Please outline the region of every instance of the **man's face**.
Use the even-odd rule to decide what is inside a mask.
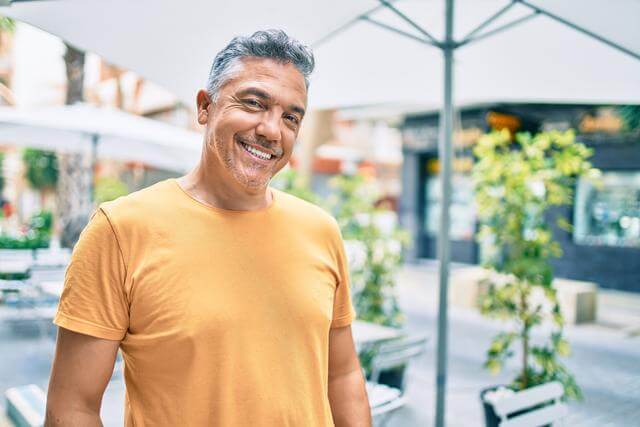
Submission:
[[[303,75],[290,63],[284,64],[270,59],[258,58],[243,58],[239,69],[231,80],[227,81],[219,91],[217,99],[213,104],[203,90],[198,95],[198,120],[200,124],[206,124],[206,145],[207,155],[218,170],[213,173],[230,185],[250,193],[256,194],[265,189],[271,177],[286,165],[290,158],[306,107],[307,93]]]

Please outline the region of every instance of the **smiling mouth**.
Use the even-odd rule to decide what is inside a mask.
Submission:
[[[260,150],[241,141],[239,141],[240,145],[244,148],[243,149],[253,156],[259,158],[257,159],[266,160],[270,160],[274,158],[275,158],[275,156],[269,153]]]

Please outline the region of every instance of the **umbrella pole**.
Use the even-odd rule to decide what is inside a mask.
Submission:
[[[455,49],[453,37],[453,16],[454,0],[446,0],[445,21],[445,40],[442,46],[444,65],[444,102],[440,120],[439,156],[440,160],[441,188],[441,203],[438,245],[439,271],[439,303],[437,349],[436,402],[435,427],[445,427],[445,408],[446,386],[448,320],[447,314],[450,253],[449,231],[450,227],[449,207],[451,198],[453,107],[452,97],[453,87],[453,57]]]

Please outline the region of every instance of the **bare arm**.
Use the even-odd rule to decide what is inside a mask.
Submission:
[[[339,328],[330,329],[329,348],[329,380],[328,391],[330,404],[334,421],[336,427],[368,427],[372,425],[370,409],[364,380],[354,345],[350,326]]]
[[[102,339],[78,333],[59,327],[56,349],[48,390],[45,427],[103,426],[100,417],[100,409],[103,395],[112,373],[120,341]]]

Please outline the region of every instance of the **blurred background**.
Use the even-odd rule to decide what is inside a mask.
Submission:
[[[566,48],[561,56],[568,61],[589,59],[599,66],[569,69],[554,60],[556,52],[517,50],[549,75],[522,66],[521,75],[511,82],[506,71],[488,72],[482,60],[469,80],[462,78],[451,112],[451,157],[442,161],[441,95],[419,103],[419,95],[442,85],[442,73],[421,71],[430,83],[406,88],[413,97],[385,96],[417,71],[396,58],[381,58],[397,67],[393,74],[362,76],[380,90],[372,95],[364,84],[340,95],[328,88],[338,72],[320,62],[324,59],[338,70],[351,67],[340,49],[318,44],[319,82],[289,166],[273,179],[272,185],[322,206],[339,219],[350,263],[352,292],[358,320],[353,333],[369,382],[369,394],[377,426],[433,426],[437,399],[438,318],[443,264],[437,262],[443,202],[449,207],[448,330],[446,426],[499,425],[499,401],[527,388],[561,383],[560,394],[545,388],[533,407],[559,408],[556,415],[570,426],[632,426],[640,414],[640,112],[638,64],[625,68],[627,59],[640,59],[638,51],[622,52],[623,60],[599,55],[602,45],[590,50]],[[0,425],[39,425],[55,342],[55,326],[51,323],[63,285],[64,272],[75,242],[97,205],[189,171],[199,157],[202,129],[195,121],[195,94],[189,103],[183,88],[142,76],[155,74],[121,65],[127,61],[77,47],[92,45],[75,39],[73,43],[14,18],[0,16],[0,390]],[[123,425],[124,380],[118,363],[103,402],[104,425]],[[348,39],[366,37],[357,25],[375,19],[379,27],[396,27],[417,7],[429,2],[396,2],[386,8],[396,17],[367,15],[345,33]],[[357,55],[383,47],[393,50],[393,37],[379,43],[374,35]],[[506,45],[497,45],[504,62],[517,62]],[[443,168],[449,168],[451,187],[443,196]],[[487,53],[462,56],[460,69]],[[149,59],[148,63],[180,62],[178,58]],[[140,18],[122,9],[123,23]],[[625,17],[638,31],[640,15]],[[33,4],[24,16],[37,16],[38,1]],[[593,93],[579,89],[593,83]],[[493,16],[488,11],[476,24]],[[501,8],[519,3],[504,1]]]

